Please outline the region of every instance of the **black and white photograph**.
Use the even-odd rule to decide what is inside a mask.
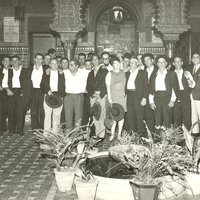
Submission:
[[[200,0],[0,0],[0,200],[200,200]]]

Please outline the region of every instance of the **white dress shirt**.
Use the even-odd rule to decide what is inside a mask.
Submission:
[[[161,74],[159,70],[158,69],[157,75],[155,81],[155,91],[166,91],[165,78],[167,73],[167,69],[164,69],[166,70],[162,73]],[[176,98],[176,96],[173,88],[172,87],[172,92],[170,101],[175,102]],[[152,104],[154,103],[154,95],[150,94],[149,97],[149,103]]]
[[[162,73],[161,74],[159,70],[158,70],[157,75],[155,81],[155,91],[166,91],[165,79],[167,72],[167,70],[166,70]]]
[[[6,69],[4,68],[2,72],[4,75],[2,82],[2,87],[4,88],[8,88],[8,69]]]
[[[179,69],[181,70],[179,71],[175,69],[175,71],[177,75],[179,84],[179,88],[180,90],[184,90],[183,84],[182,83],[183,69]]]
[[[137,76],[138,72],[138,68],[136,68],[133,73],[131,69],[130,71],[130,75],[127,83],[127,89],[133,90],[131,89],[136,89],[135,86],[135,80]]]
[[[78,69],[77,73],[76,74],[72,74],[69,69],[68,69],[64,71],[65,81],[65,91],[66,93],[77,94],[84,93],[86,89],[87,80],[88,74],[88,70],[84,69]]]
[[[21,66],[18,70],[12,69],[13,71],[12,84],[12,88],[21,88],[20,80],[21,68],[22,70]]]
[[[40,88],[40,84],[42,79],[43,73],[43,69],[42,64],[37,70],[34,64],[32,74],[31,73],[31,78],[33,86],[33,88]]]
[[[195,66],[194,66],[193,70],[193,74],[195,74],[200,67],[200,64],[199,64]]]
[[[57,92],[58,90],[58,71],[56,70],[51,70],[50,73],[50,88],[51,92]]]

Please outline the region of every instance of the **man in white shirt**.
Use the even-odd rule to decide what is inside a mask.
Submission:
[[[193,124],[199,120],[200,120],[200,54],[198,53],[194,53],[192,57],[192,62],[194,66],[192,70],[192,72],[193,78],[195,82],[195,86],[192,90],[191,100],[192,110],[192,124]],[[200,136],[200,132],[199,123],[193,128],[192,132],[194,136]]]
[[[23,135],[24,121],[25,114],[24,103],[24,98],[23,98],[27,81],[26,69],[25,69],[20,65],[20,61],[19,57],[16,55],[12,57],[12,64],[13,68],[9,69],[8,76],[8,86],[6,89],[8,97],[8,106],[9,104],[8,111],[8,121],[9,135],[16,133]]]
[[[168,62],[169,62],[167,56],[163,55],[160,55],[156,57],[155,62],[158,66],[158,70],[154,77],[152,77],[150,85],[150,93],[149,98],[150,108],[154,110],[155,118],[155,127],[157,132],[160,132],[160,129],[166,128],[170,128],[171,126],[172,118],[171,120],[172,114],[172,109],[174,106],[175,101],[178,95],[178,81],[175,72],[167,70]]]
[[[40,85],[42,80],[43,73],[46,73],[47,66],[44,66],[42,65],[43,61],[43,55],[38,53],[38,54],[35,55],[34,62],[35,63],[33,67],[29,67],[27,70],[29,83],[30,108],[31,112],[31,125],[32,129],[43,129],[44,127],[44,110],[43,106],[44,94],[41,89]]]
[[[63,98],[65,93],[65,85],[64,74],[59,72],[58,67],[58,63],[56,59],[52,59],[50,62],[50,68],[49,75],[46,74],[48,73],[44,73],[42,78],[41,87],[42,91],[46,94],[44,95],[55,95]],[[63,107],[63,103],[61,106],[57,105],[54,107],[49,106],[44,99],[44,110],[45,114],[44,121],[44,131],[48,131],[47,132],[52,130],[53,133],[58,133],[59,129],[61,114],[62,109]]]
[[[6,119],[8,116],[8,97],[5,88],[8,88],[8,72],[10,65],[10,57],[8,56],[4,56],[2,63],[2,67],[0,69],[0,102],[0,135],[4,133],[3,132],[7,130],[7,124]]]
[[[83,96],[84,91],[85,93],[88,74],[87,70],[79,69],[78,66],[78,60],[74,58],[75,59],[70,60],[69,66],[69,70],[64,70],[65,82],[65,91],[64,104],[65,114],[66,126],[66,130],[70,130],[74,128],[75,127],[80,126],[82,122],[83,104],[84,97]]]
[[[173,60],[173,64],[175,67],[175,72],[177,76],[179,85],[179,94],[175,102],[174,111],[174,124],[177,126],[181,126],[183,122],[184,124],[188,130],[188,132],[191,128],[191,103],[190,96],[192,88],[196,87],[195,86],[195,83],[192,76],[189,71],[187,71],[181,66],[183,66],[183,62],[180,56],[175,56]]]
[[[126,73],[127,81],[126,89],[127,97],[127,109],[128,129],[129,131],[138,132],[141,137],[145,137],[146,135],[146,130],[143,122],[144,118],[144,113],[148,95],[148,87],[147,72],[138,68],[138,62],[137,58],[133,57],[130,60],[130,71]]]

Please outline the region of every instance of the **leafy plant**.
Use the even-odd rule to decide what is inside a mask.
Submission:
[[[41,144],[46,145],[50,147],[49,150],[44,150],[43,149],[42,154],[47,156],[55,165],[59,170],[61,166],[66,165],[73,167],[75,167],[78,161],[81,157],[82,155],[78,154],[76,147],[80,141],[86,141],[87,138],[90,133],[90,128],[87,127],[91,127],[87,125],[85,126],[80,126],[75,128],[71,131],[67,133],[66,134],[60,126],[60,128],[58,133],[54,133],[50,131],[45,131],[40,129],[34,130],[33,129],[33,134],[37,143]],[[65,162],[63,161],[69,159],[73,160],[71,161],[73,162]],[[86,128],[86,130],[83,129]]]
[[[179,176],[182,180],[185,174],[192,169],[195,165],[194,160],[187,153],[185,148],[176,144],[182,142],[182,132],[178,129],[172,129],[163,131],[161,135],[161,142],[155,143],[152,135],[146,125],[148,135],[148,139],[142,138],[138,139],[137,134],[130,136],[123,136],[123,142],[129,147],[126,151],[122,152],[123,159],[120,154],[118,157],[122,161],[118,164],[122,164],[128,168],[133,170],[133,180],[144,184],[148,184],[157,183],[157,178],[168,175],[174,176],[173,175]],[[137,144],[141,145],[141,151],[132,151],[131,144]],[[145,153],[144,148],[142,151],[142,146],[148,147],[148,153]]]

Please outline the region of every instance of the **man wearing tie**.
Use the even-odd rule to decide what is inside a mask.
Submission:
[[[198,53],[194,53],[192,57],[192,62],[194,66],[193,68],[192,75],[193,73],[193,78],[195,82],[195,86],[192,90],[191,100],[192,116],[192,123],[193,125],[196,121],[200,120],[200,54]],[[193,129],[192,131],[194,136],[199,136],[199,125],[196,125]]]

